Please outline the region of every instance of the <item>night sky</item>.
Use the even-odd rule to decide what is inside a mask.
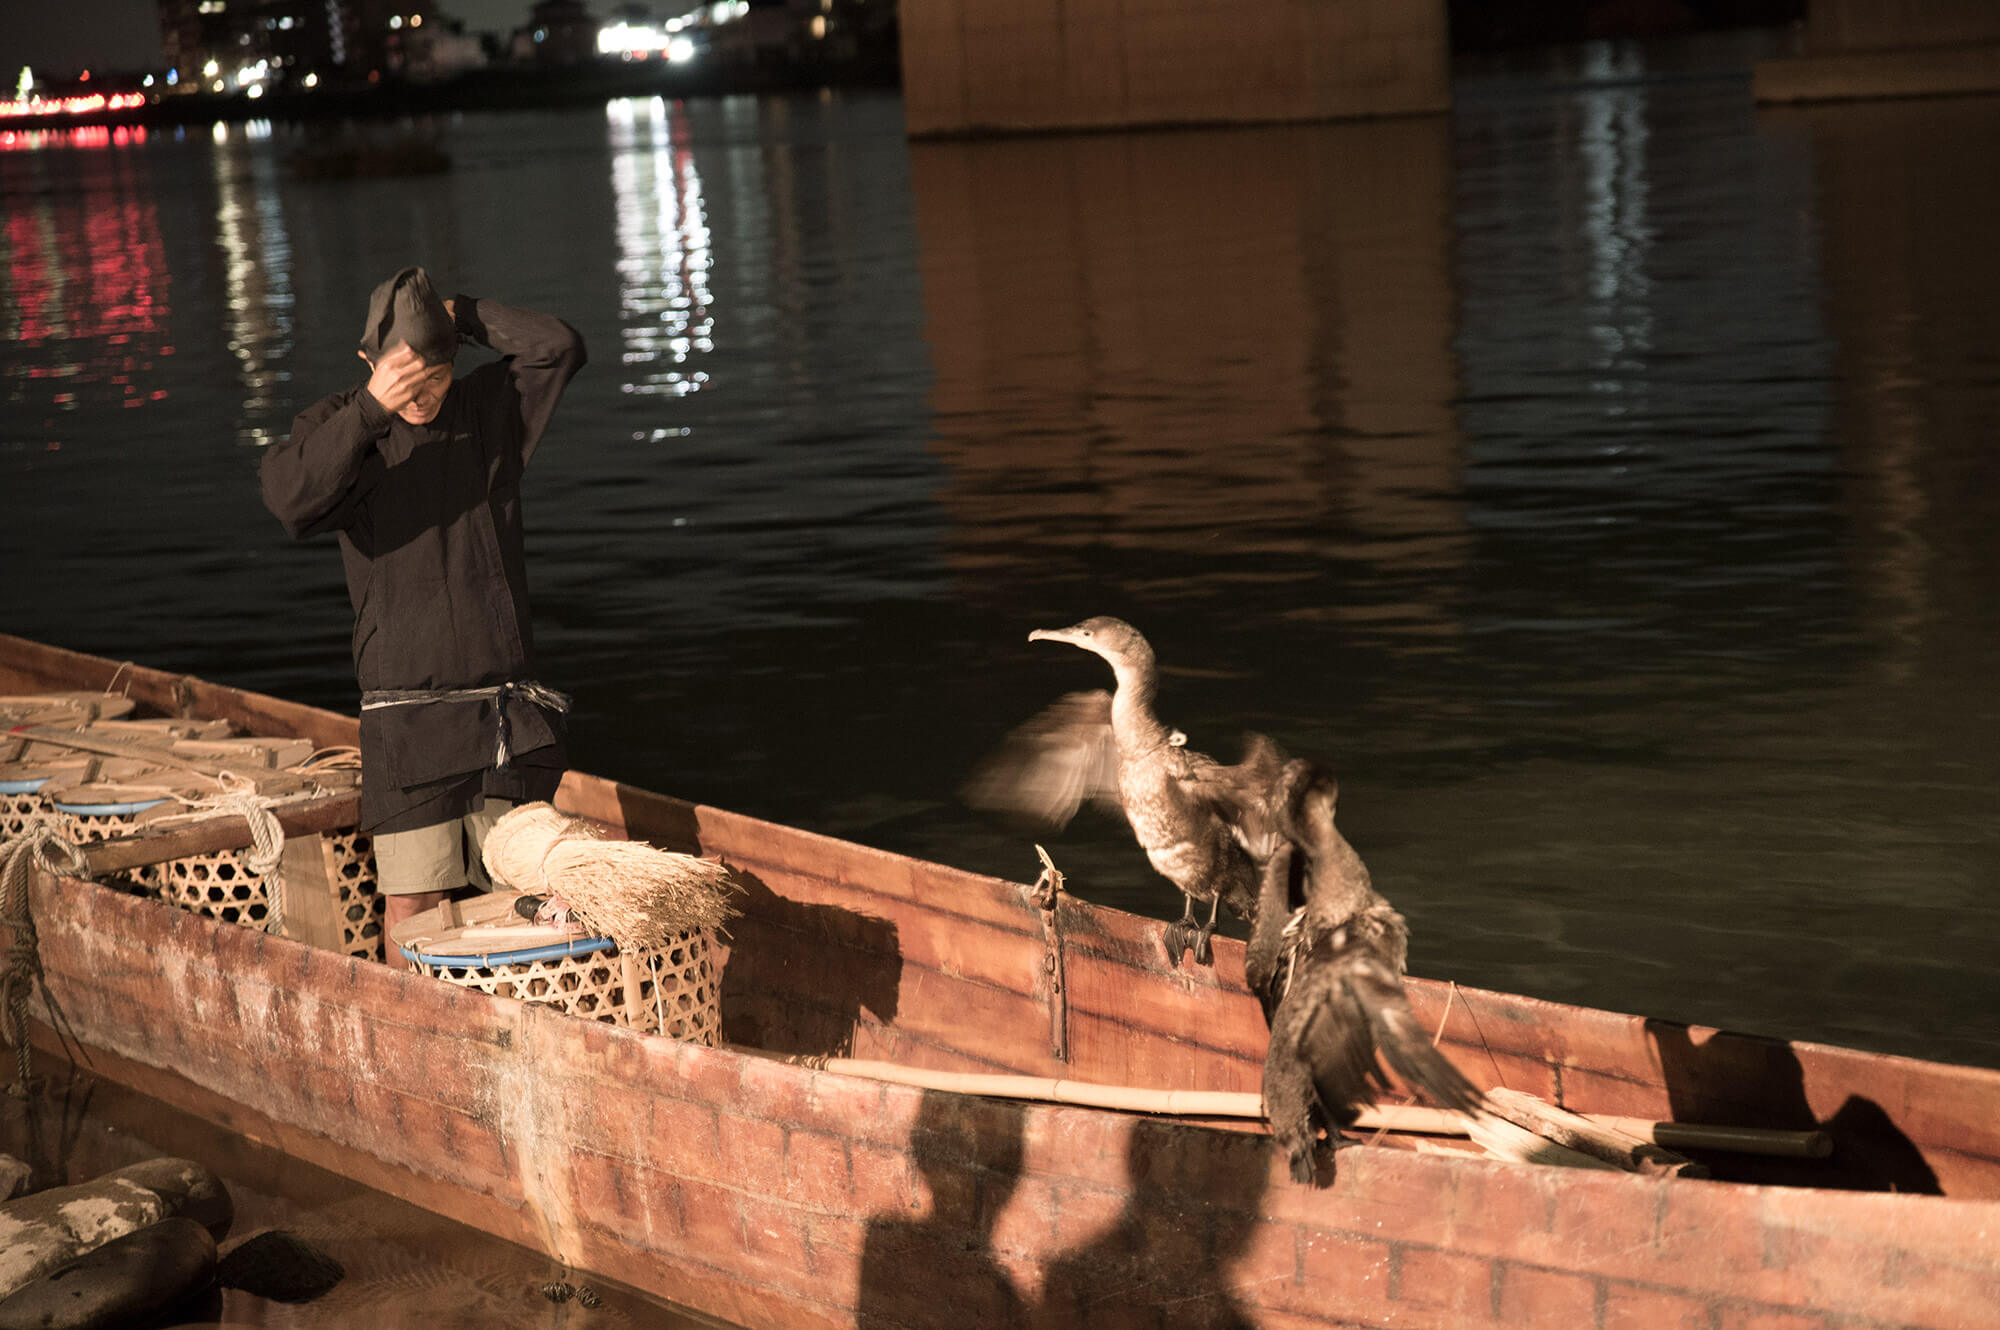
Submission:
[[[157,68],[162,61],[156,0],[65,0],[62,4],[11,2],[0,5],[0,96],[11,96],[15,79],[24,64],[52,76],[65,76],[85,68],[113,71]],[[507,31],[525,20],[532,0],[441,0],[439,12],[463,20],[469,31]]]

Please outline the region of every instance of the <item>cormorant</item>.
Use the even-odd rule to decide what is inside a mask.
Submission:
[[[966,786],[966,798],[977,806],[1020,813],[1057,828],[1066,825],[1087,798],[1122,813],[1152,866],[1182,892],[1187,902],[1183,917],[1163,935],[1170,959],[1178,965],[1182,951],[1192,947],[1197,963],[1211,963],[1210,939],[1221,902],[1246,917],[1254,906],[1256,868],[1205,788],[1236,771],[1186,746],[1186,736],[1162,724],[1153,712],[1155,657],[1144,636],[1123,620],[1099,615],[1067,628],[1034,630],[1028,640],[1064,642],[1101,656],[1113,669],[1116,690],[1067,694],[1012,734]],[[1196,924],[1195,900],[1211,903],[1207,925]]]
[[[1350,1123],[1387,1083],[1383,1061],[1407,1084],[1446,1108],[1473,1113],[1483,1097],[1435,1047],[1415,1018],[1403,986],[1408,934],[1405,919],[1375,890],[1364,862],[1334,824],[1338,783],[1326,769],[1306,760],[1290,760],[1261,788],[1254,780],[1212,781],[1207,790],[1263,869],[1245,974],[1263,1005],[1270,1029],[1262,1092],[1274,1141],[1286,1151],[1293,1177],[1304,1184],[1313,1181],[1315,1128],[1323,1124],[1331,1134]]]

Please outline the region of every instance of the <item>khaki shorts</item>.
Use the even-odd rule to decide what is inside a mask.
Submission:
[[[482,805],[459,818],[411,830],[377,835],[372,841],[376,859],[378,891],[386,895],[403,895],[452,890],[469,884],[488,892],[493,887],[480,859],[486,836],[496,821],[516,805],[510,800],[485,795]]]

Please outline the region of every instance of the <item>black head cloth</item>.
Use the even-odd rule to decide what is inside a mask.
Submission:
[[[374,290],[370,298],[368,315],[360,347],[371,363],[400,343],[408,343],[428,366],[453,361],[457,344],[455,326],[423,267],[405,267]]]

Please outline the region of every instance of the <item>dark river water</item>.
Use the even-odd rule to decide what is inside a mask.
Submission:
[[[911,144],[894,95],[621,103],[580,111],[464,115],[423,126],[452,157],[442,175],[313,181],[292,168],[306,135],[281,124],[143,135],[0,136],[0,628],[351,711],[349,611],[331,543],[291,544],[256,495],[258,456],[316,396],[350,383],[368,288],[409,261],[458,290],[561,313],[591,352],[528,479],[529,546],[544,678],[578,696],[578,765],[648,787],[1023,881],[1038,869],[1030,838],[963,806],[958,786],[997,738],[1062,692],[1109,683],[1097,661],[1027,631],[1115,613],[1149,634],[1165,666],[1161,715],[1226,760],[1252,728],[1339,771],[1343,827],[1413,926],[1413,972],[1619,1010],[2000,1066],[2000,630],[1998,98],[1755,109],[1748,78],[1761,37],[1671,46],[1599,45],[1460,67],[1452,114],[1372,123]],[[1169,918],[1180,904],[1115,824],[1088,811],[1048,846],[1082,896]]]

